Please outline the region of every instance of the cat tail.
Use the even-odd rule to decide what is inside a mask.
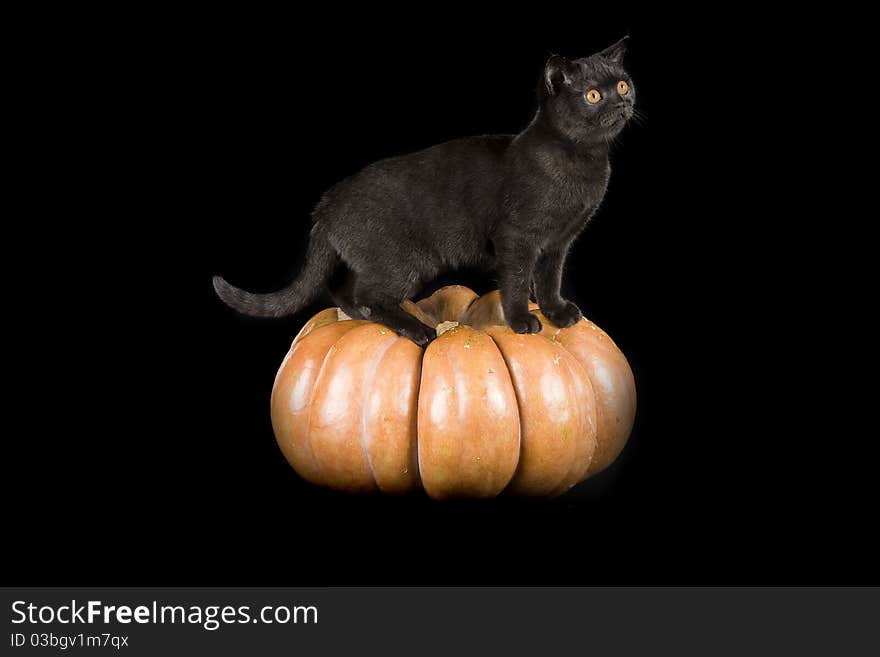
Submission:
[[[299,276],[288,286],[275,292],[264,294],[251,293],[233,286],[219,276],[213,276],[214,289],[222,301],[235,310],[245,315],[266,318],[280,318],[296,313],[313,300],[324,289],[324,285],[333,273],[341,260],[333,248],[319,235],[314,230],[306,254],[306,262]]]

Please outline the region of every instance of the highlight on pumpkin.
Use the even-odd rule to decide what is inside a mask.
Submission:
[[[480,296],[464,286],[447,286],[416,303],[405,301],[402,308],[437,331],[437,338],[424,349],[379,324],[349,318],[337,308],[324,309],[309,320],[296,337],[277,374],[271,398],[272,425],[281,450],[293,468],[311,483],[351,492],[404,493],[422,489],[432,498],[558,495],[610,465],[622,451],[634,422],[636,403],[635,383],[627,360],[608,335],[586,318],[564,330],[551,325],[533,303],[531,308],[545,327],[539,334],[516,334],[504,324],[499,291]]]

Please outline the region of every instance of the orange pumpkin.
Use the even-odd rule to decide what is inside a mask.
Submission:
[[[633,376],[625,357],[606,333],[586,319],[564,330],[551,325],[532,304],[544,328],[539,334],[515,334],[504,324],[498,291],[480,297],[466,287],[449,286],[416,303],[404,302],[403,308],[426,324],[437,327],[438,336],[425,350],[380,324],[348,319],[336,308],[325,309],[310,319],[296,337],[277,374],[271,398],[272,425],[280,448],[294,469],[309,482],[351,492],[381,491],[395,494],[422,488],[433,498],[496,496],[502,492],[535,496],[557,495],[609,465],[623,449],[634,422],[636,397]]]

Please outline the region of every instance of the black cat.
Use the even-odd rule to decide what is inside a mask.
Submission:
[[[345,283],[332,293],[347,315],[379,322],[423,346],[434,337],[434,331],[404,312],[399,305],[442,271],[464,266],[494,267],[498,274],[505,320],[515,332],[532,333],[542,330],[539,320],[527,309],[530,285],[545,316],[558,327],[569,327],[582,317],[577,305],[560,297],[561,274],[568,249],[602,201],[610,173],[608,145],[634,113],[635,88],[622,65],[626,38],[591,57],[571,61],[556,55],[547,62],[539,88],[539,108],[531,124],[518,135],[481,136],[455,140],[419,152],[376,162],[327,191],[313,213],[313,226],[303,271],[289,287],[271,294],[250,294],[215,276],[215,291],[229,306],[247,315],[266,317],[290,316],[314,299],[340,265],[349,268]]]

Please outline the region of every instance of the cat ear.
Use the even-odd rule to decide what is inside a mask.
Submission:
[[[627,48],[629,36],[627,35],[614,44],[597,54],[617,64],[621,64]]]
[[[553,55],[546,63],[544,71],[544,85],[549,95],[555,95],[558,91],[561,85],[567,85],[571,84],[573,73],[573,66],[571,62],[562,56],[557,55]]]

